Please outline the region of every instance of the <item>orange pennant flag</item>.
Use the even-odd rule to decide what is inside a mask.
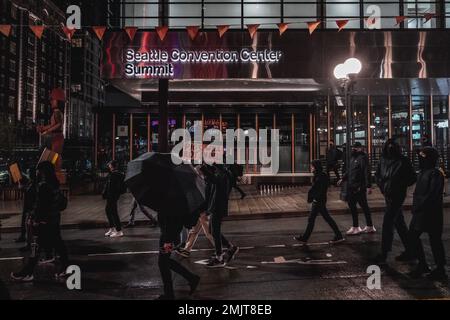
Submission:
[[[313,22],[307,22],[307,24],[309,31],[310,36],[317,28],[321,23],[321,21],[315,21]]]
[[[168,26],[160,26],[155,28],[158,35],[161,41],[165,41],[164,40],[168,31]]]
[[[427,13],[424,15],[425,21],[426,22],[427,22],[434,17],[435,17],[435,13]]]
[[[69,28],[65,26],[62,27],[63,31],[64,32],[68,39],[69,40],[71,40],[73,36],[76,31],[77,30],[73,28]]]
[[[396,25],[394,26],[396,26],[403,22],[406,18],[405,16],[397,16],[395,17],[396,21]]]
[[[30,25],[30,28],[35,35],[38,39],[41,39],[42,36],[45,28],[43,25]]]
[[[191,40],[194,40],[196,37],[199,31],[199,26],[187,26],[186,28],[189,36]]]
[[[279,30],[280,36],[288,29],[288,23],[278,23],[277,25]]]
[[[247,27],[251,38],[252,40],[255,34],[256,34],[257,30],[258,29],[260,25],[258,24],[249,24],[251,25],[247,25]]]
[[[125,27],[124,29],[127,34],[129,37],[132,42],[137,32],[138,28],[136,27]]]
[[[11,32],[12,26],[10,25],[0,25],[0,31],[4,36],[9,37],[9,36]]]
[[[220,38],[222,38],[222,37],[228,30],[230,26],[228,25],[218,25],[217,28],[219,35]]]
[[[93,26],[92,28],[94,32],[100,41],[102,40],[107,28],[103,26]]]
[[[373,25],[376,23],[376,18],[374,17],[369,17],[365,19],[366,22],[368,26]]]
[[[337,31],[340,31],[346,26],[349,21],[350,20],[336,20],[336,25],[337,25],[339,30]]]

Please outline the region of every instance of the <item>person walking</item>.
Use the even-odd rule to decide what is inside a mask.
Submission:
[[[394,229],[396,229],[404,247],[405,251],[395,259],[402,261],[411,260],[408,239],[408,229],[403,215],[402,208],[407,192],[408,187],[412,185],[416,182],[416,174],[410,160],[402,154],[400,145],[392,139],[388,139],[385,143],[379,163],[375,175],[377,184],[385,199],[385,209],[382,230],[381,253],[376,257],[377,263],[385,263],[389,252],[392,250],[392,246],[394,235]]]
[[[24,194],[23,207],[22,211],[21,224],[21,229],[19,238],[15,240],[16,243],[27,242],[26,248],[29,249],[30,244],[30,240],[27,236],[27,225],[28,219],[33,209],[35,203],[36,197],[36,174],[34,170],[31,170],[29,178],[23,178],[19,183],[19,188],[23,190]],[[22,249],[23,252],[26,249]]]
[[[430,273],[426,276],[431,280],[446,280],[447,276],[445,268],[446,262],[445,250],[442,239],[443,227],[443,193],[444,178],[441,173],[436,167],[439,156],[438,151],[432,147],[424,147],[419,154],[419,165],[420,169],[413,197],[412,219],[410,224],[409,233],[409,239],[412,252],[414,257],[418,259],[418,264],[410,274],[411,278],[420,278],[423,274]],[[431,273],[426,260],[424,250],[420,237],[424,233],[428,233],[431,249],[436,267]]]
[[[327,149],[326,156],[326,172],[328,176],[328,180],[331,182],[330,172],[333,171],[336,177],[336,181],[340,180],[339,168],[340,170],[339,162],[342,158],[342,151],[338,149],[335,145],[333,141],[330,140],[329,145]]]
[[[103,197],[106,201],[105,211],[109,224],[110,228],[105,234],[106,237],[116,238],[117,237],[123,237],[123,233],[120,219],[118,213],[118,201],[121,195],[126,192],[126,187],[124,183],[124,174],[119,171],[118,166],[118,161],[113,160],[108,163],[108,168],[110,172],[107,178],[107,181],[103,193]]]
[[[180,242],[180,234],[183,227],[184,227],[181,219],[173,217],[166,211],[158,212],[158,220],[161,232],[160,236],[159,245],[158,265],[163,283],[164,294],[159,297],[158,300],[175,300],[171,270],[177,273],[187,280],[190,287],[190,295],[192,295],[196,289],[200,281],[200,277],[197,275],[191,272],[177,261],[171,258],[171,254],[174,250],[175,246]]]
[[[209,241],[214,248],[214,239],[210,231],[209,220],[208,215],[205,212],[201,213],[197,223],[194,227],[190,229],[187,238],[185,246],[180,248],[176,249],[176,253],[183,257],[188,258],[189,257],[193,247],[197,241],[200,231],[204,231],[203,232],[205,236]]]
[[[152,227],[156,227],[157,226],[157,222],[150,212],[143,206],[139,205],[135,198],[133,196],[132,207],[132,208],[130,212],[130,219],[128,223],[125,227],[126,228],[131,228],[135,226],[135,222],[136,210],[139,208],[142,213],[149,219],[151,228]]]
[[[327,174],[323,170],[320,160],[313,160],[311,164],[311,170],[314,174],[313,183],[308,193],[308,203],[311,203],[311,209],[306,230],[303,234],[297,237],[294,237],[294,239],[305,245],[308,241],[311,234],[314,228],[316,218],[320,213],[336,235],[329,243],[338,243],[345,240],[342,235],[334,219],[330,216],[326,206],[327,198],[327,194],[329,182]]]
[[[59,182],[56,176],[54,167],[52,163],[46,161],[39,164],[37,168],[37,191],[35,205],[32,214],[34,235],[36,239],[32,246],[31,254],[27,262],[21,271],[11,273],[11,278],[16,281],[27,282],[35,280],[33,274],[41,252],[53,248],[60,259],[60,267],[55,276],[60,277],[65,276],[65,271],[68,265],[68,256],[66,247],[61,237],[60,223],[61,209],[61,205],[62,198],[59,187]]]
[[[358,142],[355,142],[352,148],[352,152],[349,161],[349,172],[346,171],[342,179],[337,185],[341,185],[343,181],[346,183],[346,200],[352,215],[353,225],[346,233],[348,235],[357,235],[363,233],[373,233],[377,231],[373,225],[370,211],[367,199],[367,193],[371,192],[370,174],[368,157],[363,151],[362,144]],[[362,229],[359,224],[357,205],[358,203],[364,213],[367,226]]]
[[[230,174],[224,166],[219,164],[212,165],[214,166],[204,165],[200,169],[205,177],[207,200],[207,212],[210,216],[210,225],[211,233],[214,239],[215,255],[207,262],[207,267],[214,268],[223,267],[233,259],[240,249],[227,240],[221,231],[222,219],[228,215],[228,200],[231,188]],[[228,247],[225,253],[222,250],[222,246]]]

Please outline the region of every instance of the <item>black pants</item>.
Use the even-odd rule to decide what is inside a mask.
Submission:
[[[442,238],[442,232],[428,232],[429,239],[432,252],[435,263],[438,268],[443,268],[446,264],[445,250],[443,245]],[[413,223],[412,225],[411,223],[410,228],[408,235],[409,235],[410,246],[412,255],[417,258],[420,264],[427,265],[427,264],[423,247],[420,237],[423,231],[415,230]]]
[[[222,216],[216,214],[212,214],[210,217],[210,225],[211,233],[214,239],[215,246],[216,256],[220,256],[222,253],[222,246],[229,248],[231,247],[231,243],[227,240],[221,232]]]
[[[133,200],[133,203],[132,208],[130,214],[130,218],[129,222],[130,224],[134,224],[135,220],[135,216],[137,208],[139,207],[139,208],[144,215],[153,223],[157,223],[156,222],[152,215],[144,208],[138,204],[136,200]]]
[[[406,251],[409,252],[408,232],[408,228],[403,215],[402,208],[405,197],[400,197],[396,199],[385,199],[386,208],[383,220],[382,233],[382,239],[381,250],[383,254],[386,254],[392,250],[392,245],[394,237],[394,229],[396,229],[402,242],[404,246]]]
[[[339,165],[337,164],[327,164],[327,173],[329,180],[331,182],[330,173],[332,170],[335,174],[337,181],[341,180],[340,179],[339,169]]]
[[[313,203],[311,209],[310,214],[308,220],[308,224],[306,229],[302,237],[306,241],[308,240],[314,228],[316,218],[320,213],[324,219],[332,229],[336,236],[337,237],[342,238],[342,235],[335,221],[329,214],[325,203]]]
[[[353,223],[353,227],[358,227],[359,225],[358,215],[357,204],[361,207],[364,213],[367,225],[369,227],[373,226],[370,211],[368,204],[366,190],[364,189],[352,194],[351,191],[348,195],[348,205],[350,209],[352,216]]]
[[[106,205],[105,209],[108,220],[110,227],[110,228],[114,228],[118,231],[121,231],[122,227],[121,226],[121,222],[118,214],[117,201],[119,200],[112,200],[108,199],[106,203]]]
[[[171,259],[171,253],[165,252],[163,248],[164,244],[161,236],[160,241],[160,249],[158,259],[158,264],[164,288],[164,295],[168,297],[174,297],[172,276],[171,271],[173,271],[177,273],[187,280],[190,284],[196,277],[196,275],[180,264],[178,261]]]
[[[59,223],[57,222],[52,222],[45,224],[40,224],[37,228],[37,238],[35,252],[32,253],[28,261],[23,270],[26,274],[31,275],[34,271],[39,259],[41,253],[50,250],[55,250],[56,254],[60,257],[61,266],[64,271],[68,264],[68,255],[66,247],[64,241],[62,240]]]

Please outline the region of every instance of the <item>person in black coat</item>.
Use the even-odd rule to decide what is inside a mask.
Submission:
[[[222,233],[221,228],[222,221],[224,217],[228,216],[228,201],[232,183],[232,173],[228,171],[224,165],[220,164],[215,164],[213,165],[203,165],[200,169],[205,178],[206,186],[207,209],[206,211],[207,215],[210,215],[210,223],[211,233],[214,239],[215,247],[215,255],[208,262],[206,266],[212,268],[223,267],[234,258],[239,250],[239,248],[231,243]],[[221,250],[224,245],[228,249],[225,253]]]
[[[396,259],[402,261],[410,260],[408,237],[408,229],[403,215],[402,208],[407,192],[407,188],[416,182],[416,174],[409,159],[401,154],[401,148],[399,144],[392,139],[388,139],[385,143],[381,157],[375,175],[377,184],[385,199],[385,212],[383,220],[382,234],[381,253],[375,258],[380,264],[386,261],[388,254],[392,249],[392,245],[394,236],[394,228],[396,229],[406,250]]]
[[[324,219],[332,229],[335,235],[334,239],[329,243],[335,243],[345,241],[336,223],[331,216],[330,216],[326,207],[328,186],[329,182],[327,174],[323,172],[322,164],[318,159],[311,162],[311,169],[314,174],[313,183],[308,193],[308,203],[312,203],[307,227],[303,235],[293,238],[303,244],[306,244],[313,230],[317,215],[321,214]]]
[[[102,196],[106,201],[105,211],[110,226],[109,230],[105,234],[105,236],[114,238],[123,236],[122,227],[118,212],[118,201],[120,197],[124,190],[124,175],[119,171],[118,166],[118,162],[114,160],[108,163],[108,167],[110,171],[108,176]]]
[[[191,272],[177,261],[171,258],[171,254],[174,250],[175,246],[179,244],[180,240],[180,234],[183,227],[183,221],[178,217],[171,215],[171,211],[166,209],[158,212],[158,221],[161,231],[159,244],[160,250],[159,248],[158,264],[164,288],[164,294],[157,299],[162,300],[171,300],[175,299],[171,271],[174,271],[183,277],[188,281],[190,288],[190,296],[195,291],[200,281],[200,277]]]
[[[66,247],[61,237],[60,223],[61,215],[58,202],[59,192],[59,182],[56,176],[55,169],[52,163],[47,161],[39,164],[37,168],[37,194],[34,208],[32,212],[33,227],[33,231],[36,238],[32,246],[31,255],[26,264],[20,272],[11,273],[11,278],[16,281],[28,282],[34,279],[33,274],[41,252],[45,250],[55,250],[60,259],[60,269],[56,274],[57,277],[65,276],[65,271],[68,265],[68,256]]]
[[[413,254],[418,260],[418,264],[414,270],[410,273],[411,277],[417,278],[430,271],[426,261],[423,246],[420,237],[422,233],[428,233],[431,247],[436,267],[427,277],[432,280],[442,280],[447,279],[445,268],[446,262],[445,252],[442,240],[443,224],[443,192],[444,178],[440,171],[436,168],[439,155],[436,149],[432,147],[424,147],[419,154],[419,160],[420,172],[418,176],[415,190],[413,196],[413,200],[412,219],[410,224],[409,235],[411,249]]]
[[[27,239],[27,222],[30,215],[33,209],[36,198],[36,182],[35,180],[36,174],[34,170],[31,170],[29,178],[24,178],[19,182],[19,186],[24,192],[24,197],[22,213],[21,226],[21,232],[19,238],[14,241],[18,243],[27,241],[27,246],[21,250],[23,251],[29,248],[30,242],[31,239]]]
[[[330,141],[329,144],[326,155],[327,169],[327,173],[329,181],[331,181],[330,176],[330,171],[334,171],[337,181],[341,180],[340,179],[339,168],[340,170],[339,161],[341,158],[342,160],[342,151],[340,150],[335,146],[333,141]]]
[[[347,235],[357,235],[363,233],[374,233],[376,230],[373,225],[370,211],[367,199],[367,193],[371,192],[370,172],[368,156],[363,151],[361,143],[357,142],[353,145],[350,161],[349,171],[345,173],[342,179],[338,184],[340,186],[343,180],[345,183],[345,199],[348,203],[349,208],[351,212],[353,222],[353,226],[347,231]],[[360,228],[358,216],[357,203],[362,209],[366,219],[367,226],[364,229]]]

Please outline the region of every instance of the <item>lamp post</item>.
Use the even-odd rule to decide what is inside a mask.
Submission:
[[[345,163],[346,167],[346,172],[349,171],[351,151],[351,136],[352,114],[351,99],[351,95],[357,74],[361,71],[362,67],[361,63],[358,59],[354,58],[349,58],[343,63],[337,65],[334,69],[334,74],[335,78],[341,81],[341,85],[344,91],[345,104],[346,112],[346,159]]]

